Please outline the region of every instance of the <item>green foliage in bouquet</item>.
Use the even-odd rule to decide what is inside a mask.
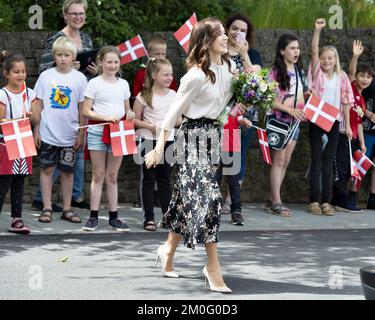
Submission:
[[[244,72],[239,74],[235,76],[232,82],[232,88],[234,96],[234,100],[248,107],[254,107],[261,111],[267,111],[271,108],[276,96],[276,89],[277,83],[274,81],[269,79],[269,75],[270,69],[264,68],[258,73],[250,72]]]

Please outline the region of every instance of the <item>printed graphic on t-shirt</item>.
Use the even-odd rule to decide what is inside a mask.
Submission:
[[[50,98],[51,107],[55,109],[68,109],[70,105],[71,101],[71,95],[72,91],[69,87],[57,86],[53,88],[52,87],[52,92]]]

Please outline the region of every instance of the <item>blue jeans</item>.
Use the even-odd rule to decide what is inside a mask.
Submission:
[[[365,143],[367,151],[366,152],[366,156],[370,159],[372,159],[374,157],[375,149],[375,137],[374,135],[366,134],[365,132],[364,137]]]
[[[79,199],[83,191],[84,185],[84,154],[83,150],[80,149],[80,150],[76,152],[76,159],[75,163],[73,176],[74,176],[73,188],[72,197],[75,200]],[[40,184],[39,184],[33,201],[37,201],[42,202],[42,196]],[[56,169],[55,168],[52,178],[52,184],[54,185],[57,179],[60,175],[60,170]]]
[[[247,154],[249,145],[251,138],[252,135],[255,129],[253,127],[249,128],[242,128],[241,131],[241,168],[240,172],[238,176],[240,181],[244,180],[244,179],[246,172],[246,166]],[[258,124],[257,120],[252,123],[256,126],[258,125]]]

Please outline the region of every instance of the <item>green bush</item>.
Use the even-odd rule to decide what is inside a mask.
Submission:
[[[330,19],[329,8],[339,2],[344,12],[344,28],[366,28],[375,26],[375,7],[374,0],[285,0],[269,0],[265,1],[253,0],[163,0],[132,1],[110,0],[88,0],[89,6],[86,29],[94,38],[98,44],[121,42],[130,36],[147,31],[175,31],[195,11],[199,19],[209,16],[216,16],[223,19],[231,12],[238,11],[248,15],[258,29],[270,28],[285,29],[304,29],[311,28],[315,19],[320,16]],[[37,2],[43,9],[43,30],[60,30],[64,24],[61,12],[62,1],[38,0],[0,0],[0,31],[23,31],[28,30],[28,21],[30,17],[27,9]]]

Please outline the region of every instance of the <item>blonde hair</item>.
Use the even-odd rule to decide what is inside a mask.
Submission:
[[[72,53],[73,57],[73,59],[76,59],[77,54],[77,50],[76,46],[73,41],[69,38],[65,36],[61,36],[63,37],[60,37],[56,40],[55,41],[52,46],[52,53],[54,57],[57,50],[65,51],[68,51]]]
[[[66,14],[68,11],[69,7],[73,4],[79,4],[83,5],[85,11],[87,11],[88,5],[87,1],[85,0],[65,0],[63,3],[62,8],[62,12]]]
[[[335,55],[336,59],[336,63],[334,69],[335,72],[340,73],[342,72],[342,70],[341,66],[338,52],[336,48],[336,47],[329,45],[325,46],[323,46],[319,51],[319,58],[320,58],[322,54],[326,51],[332,51]]]
[[[171,66],[171,62],[170,61],[166,59],[162,59],[150,58],[150,59],[147,64],[146,69],[146,73],[144,85],[141,91],[141,96],[145,101],[147,105],[151,108],[153,108],[152,105],[153,92],[152,90],[154,83],[153,75],[160,71],[162,65],[167,65]]]
[[[96,63],[98,67],[98,74],[102,74],[103,72],[103,70],[100,64],[103,62],[105,55],[109,53],[113,53],[117,55],[120,61],[121,59],[121,57],[120,52],[118,48],[114,46],[103,46],[99,51],[96,58]]]
[[[160,34],[156,34],[151,37],[147,44],[147,50],[150,51],[151,51],[153,46],[158,45],[163,45],[167,46],[167,44],[164,38]]]

